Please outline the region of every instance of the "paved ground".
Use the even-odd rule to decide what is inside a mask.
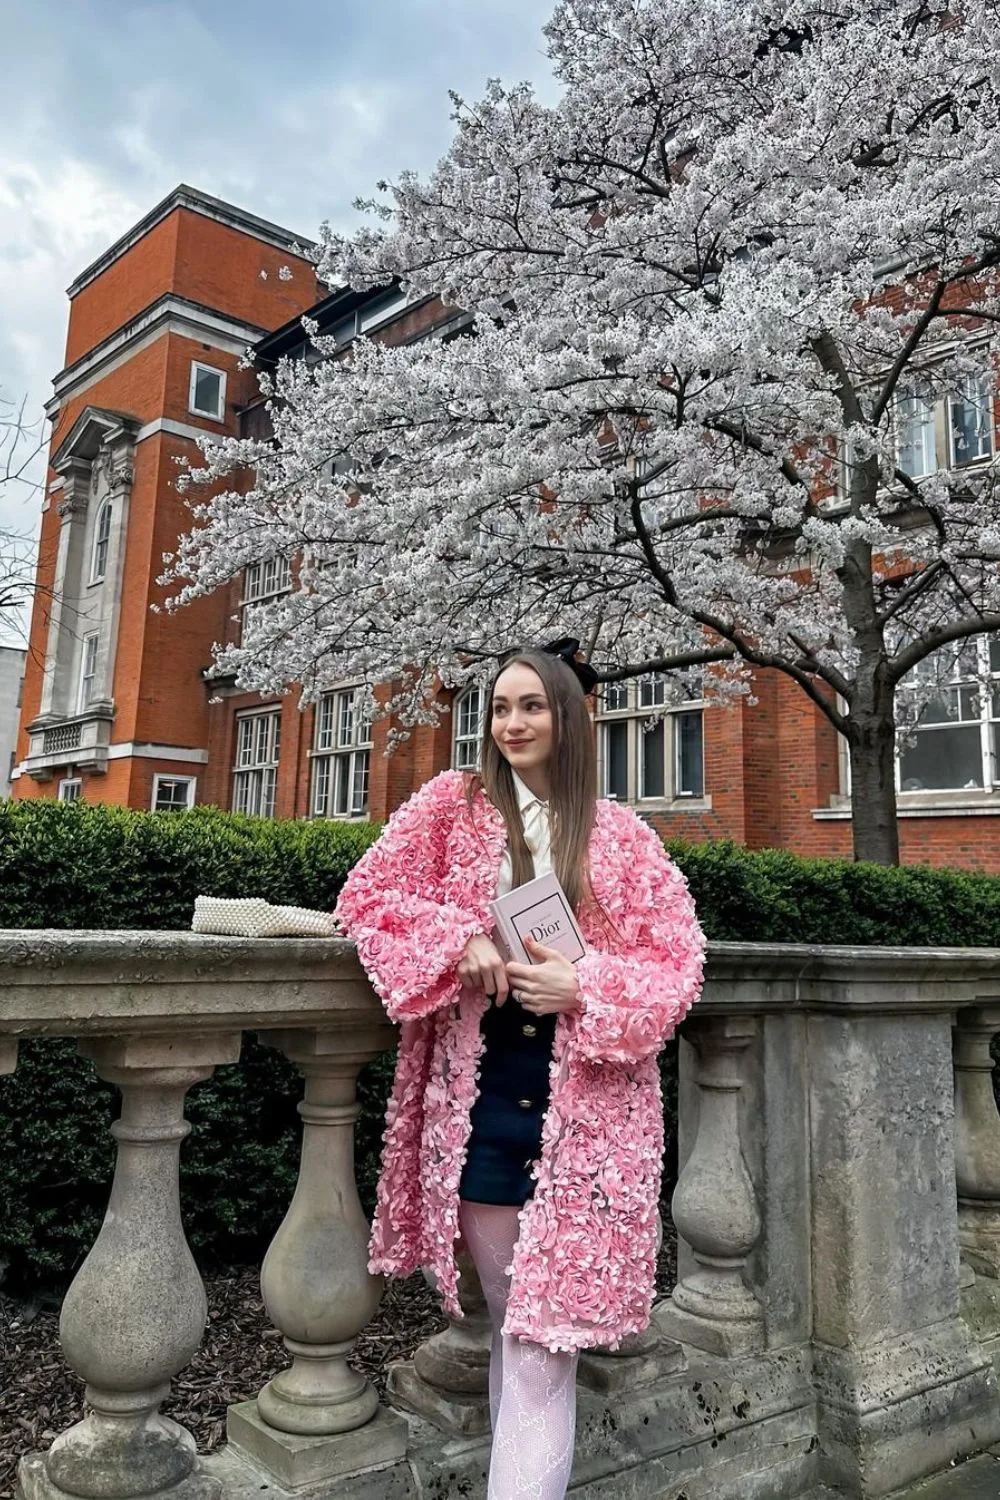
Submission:
[[[1000,1448],[958,1466],[943,1474],[901,1492],[899,1500],[1000,1500]]]
[[[893,1494],[892,1500],[1000,1500],[1000,1446],[990,1452],[935,1477]],[[810,1493],[804,1500],[842,1500],[842,1496],[825,1489]]]

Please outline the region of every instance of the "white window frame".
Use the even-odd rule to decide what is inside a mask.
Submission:
[[[468,770],[477,770],[480,764],[482,740],[485,723],[485,689],[474,683],[462,689],[455,697],[452,704],[452,740],[451,765],[453,769]],[[474,732],[463,732],[463,719],[468,704],[478,697],[477,727]],[[461,754],[464,746],[472,753]]]
[[[151,811],[157,811],[157,805],[161,783],[165,782],[182,783],[186,784],[186,799],[185,808],[190,809],[195,805],[196,777],[167,773],[154,773],[151,801]],[[169,809],[158,809],[163,812]],[[183,810],[178,808],[169,810]]]
[[[82,640],[77,699],[79,713],[84,713],[96,696],[93,689],[96,681],[98,660],[100,645],[100,636],[97,631],[85,634]]]
[[[241,614],[241,639],[246,634],[248,622],[256,609],[290,591],[292,585],[290,561],[282,555],[251,564],[244,572],[243,596],[240,602]]]
[[[373,721],[361,711],[359,702],[360,684],[340,684],[322,695],[316,705],[313,742],[309,755],[311,762],[310,791],[310,817],[344,821],[368,819],[371,753],[373,748]]]
[[[914,480],[924,478],[938,471],[941,446],[938,417],[939,402],[925,396],[917,383],[896,391],[893,410],[893,435],[896,466]],[[908,446],[915,454],[919,451],[919,467],[915,464],[912,470],[903,468],[903,457]],[[912,431],[917,434],[919,440],[909,444],[904,444],[903,437]],[[910,415],[904,418],[903,413],[905,407],[912,407]]]
[[[954,718],[928,723],[916,729],[906,744],[896,746],[895,763],[895,780],[897,795],[902,805],[928,800],[981,799],[984,795],[1000,793],[1000,651],[996,638],[983,635],[955,643],[955,647],[974,648],[977,660],[977,677],[953,672],[942,684],[944,692],[957,696],[958,708]],[[981,784],[972,786],[904,788],[903,761],[905,756],[923,737],[962,728],[970,735],[974,726],[978,728]],[[963,717],[962,695],[975,690],[978,697],[978,713]],[[991,639],[993,644],[993,660],[999,664],[991,669]]]
[[[109,495],[101,502],[97,514],[91,556],[90,584],[98,584],[106,578],[112,520],[112,501]]]
[[[235,717],[235,742],[231,810],[252,816],[271,817],[275,816],[277,774],[280,762],[281,708],[270,705],[259,709],[238,712]],[[243,727],[246,723],[255,726],[244,733]],[[267,721],[265,726],[257,727],[260,720]]]
[[[59,781],[57,791],[57,800],[61,803],[72,803],[82,799],[82,778],[77,776],[63,778]],[[73,795],[66,794],[73,791]]]
[[[966,377],[962,382],[959,390],[950,393],[945,401],[947,452],[949,465],[952,470],[970,469],[981,463],[989,462],[994,454],[996,420],[994,383],[988,371],[983,371],[981,375]],[[956,458],[955,443],[954,409],[964,399],[965,403],[982,408],[986,425],[985,434],[988,440],[986,450],[963,462]]]
[[[895,425],[894,442],[897,467],[901,467],[902,446],[898,415],[902,402],[923,399],[928,418],[921,427],[924,466],[910,477],[917,481],[938,472],[959,473],[990,462],[995,455],[996,409],[996,382],[991,370],[984,369],[980,376],[965,376],[956,388],[936,397],[920,397],[919,381],[910,382],[896,392],[893,421]],[[987,449],[966,462],[959,462],[955,456],[955,433],[953,409],[974,387],[978,387],[986,417]]]
[[[901,746],[897,737],[894,778],[898,806],[901,811],[944,806],[979,805],[1000,795],[1000,637],[980,636],[970,638],[964,644],[975,642],[981,671],[985,671],[989,659],[991,638],[996,642],[994,656],[999,668],[990,673],[991,686],[982,688],[979,719],[981,764],[983,787],[945,787],[903,788],[902,759],[909,745]],[[830,800],[834,812],[849,809],[852,791],[849,747],[843,737],[838,735],[838,751],[841,793]],[[916,730],[917,735],[930,734],[978,720],[956,718]],[[955,677],[951,685],[954,690],[972,679]],[[846,714],[848,705],[838,697],[838,707]]]
[[[192,361],[189,380],[189,402],[188,409],[190,413],[219,422],[225,421],[227,374],[225,370],[207,364],[201,361]],[[219,393],[217,407],[213,410],[205,409],[196,405],[195,396],[199,371],[219,376]]]
[[[615,800],[608,783],[610,726],[624,724],[625,730],[626,766],[626,802],[639,807],[708,807],[712,804],[705,788],[704,753],[704,699],[693,699],[666,703],[666,688],[663,679],[643,678],[602,685],[596,715],[599,796]],[[680,760],[682,749],[680,723],[685,715],[699,715],[702,726],[701,791],[682,789]],[[644,727],[653,718],[662,721],[663,793],[642,795],[643,755],[649,739]],[[619,702],[621,706],[607,707],[608,700]],[[661,733],[653,723],[652,736]]]

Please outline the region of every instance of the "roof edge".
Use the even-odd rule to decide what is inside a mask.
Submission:
[[[183,207],[229,226],[289,253],[315,248],[315,242],[306,237],[296,235],[283,227],[230,203],[182,183],[173,190],[80,273],[66,290],[70,300],[178,207]]]

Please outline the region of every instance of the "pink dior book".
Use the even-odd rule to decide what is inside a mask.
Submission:
[[[528,935],[539,943],[557,950],[574,963],[585,955],[585,945],[570,904],[555,873],[551,872],[531,880],[491,902],[489,908],[494,920],[493,941],[505,962],[532,963],[522,939]]]

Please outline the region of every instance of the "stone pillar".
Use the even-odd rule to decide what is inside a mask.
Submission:
[[[355,1099],[359,1068],[390,1046],[393,1034],[387,1024],[353,1030],[313,1030],[261,1033],[264,1041],[284,1052],[304,1073],[303,1132],[300,1172],[293,1199],[263,1262],[261,1284],[265,1305],[292,1358],[292,1364],[264,1387],[257,1399],[229,1409],[229,1444],[264,1468],[287,1490],[327,1480],[352,1470],[397,1460],[405,1454],[406,1423],[380,1406],[373,1386],[346,1363],[359,1333],[378,1309],[383,1281],[367,1272],[368,1226],[355,1188],[353,1127],[361,1108]]]
[[[464,1251],[457,1254],[459,1302],[465,1315],[463,1319],[448,1319],[448,1328],[426,1340],[415,1351],[412,1359],[393,1361],[388,1370],[387,1390],[395,1405],[416,1413],[447,1432],[461,1436],[480,1436],[490,1432],[489,1389],[489,1370],[491,1339],[491,1322],[477,1273],[470,1256]],[[432,1273],[423,1272],[430,1285],[436,1286]]]
[[[18,1053],[18,1041],[16,1037],[0,1036],[0,1075],[11,1074],[15,1071]]]
[[[92,461],[72,454],[59,465],[64,484],[55,501],[60,523],[53,587],[51,596],[39,719],[73,713],[76,705],[72,698],[73,642],[80,635],[79,618],[84,564],[83,543],[92,475]]]
[[[170,1495],[171,1500],[214,1500],[220,1485],[200,1471],[192,1436],[158,1411],[172,1377],[186,1365],[202,1341],[207,1309],[202,1281],[184,1236],[180,1213],[178,1174],[180,1144],[190,1129],[183,1118],[184,1094],[192,1084],[211,1075],[215,1064],[238,1061],[241,1037],[236,1033],[222,1036],[103,1038],[81,1044],[81,1051],[93,1058],[101,1076],[122,1090],[121,1117],[110,1127],[118,1142],[118,1155],[107,1215],[98,1236],[64,1300],[60,1322],[62,1349],[69,1364],[86,1379],[87,1416],[56,1439],[48,1453],[22,1460],[18,1483],[24,1500],[109,1500]]]
[[[975,1450],[989,1446],[1000,1438],[1000,1407],[992,1364],[959,1315],[959,1254],[956,1198],[951,1021],[948,1013],[816,1014],[809,1017],[809,1121],[812,1193],[813,1357],[819,1437],[826,1467],[824,1481],[857,1496],[880,1497]]]
[[[764,1310],[744,1279],[746,1262],[761,1234],[761,1218],[754,1186],[745,1162],[741,1141],[739,1104],[746,1052],[756,1035],[756,1023],[752,1017],[698,1018],[688,1022],[685,1033],[697,1052],[698,1125],[694,1143],[680,1174],[671,1205],[675,1226],[692,1251],[694,1267],[681,1278],[668,1301],[657,1307],[659,1329],[671,1337],[715,1355],[738,1355],[764,1348]]]
[[[958,1012],[954,1037],[955,1131],[956,1174],[959,1209],[959,1236],[967,1285],[976,1273],[994,1280],[1000,1279],[1000,1119],[993,1087],[992,1039],[1000,1029],[1000,1011],[994,1008],[972,1008]]]

